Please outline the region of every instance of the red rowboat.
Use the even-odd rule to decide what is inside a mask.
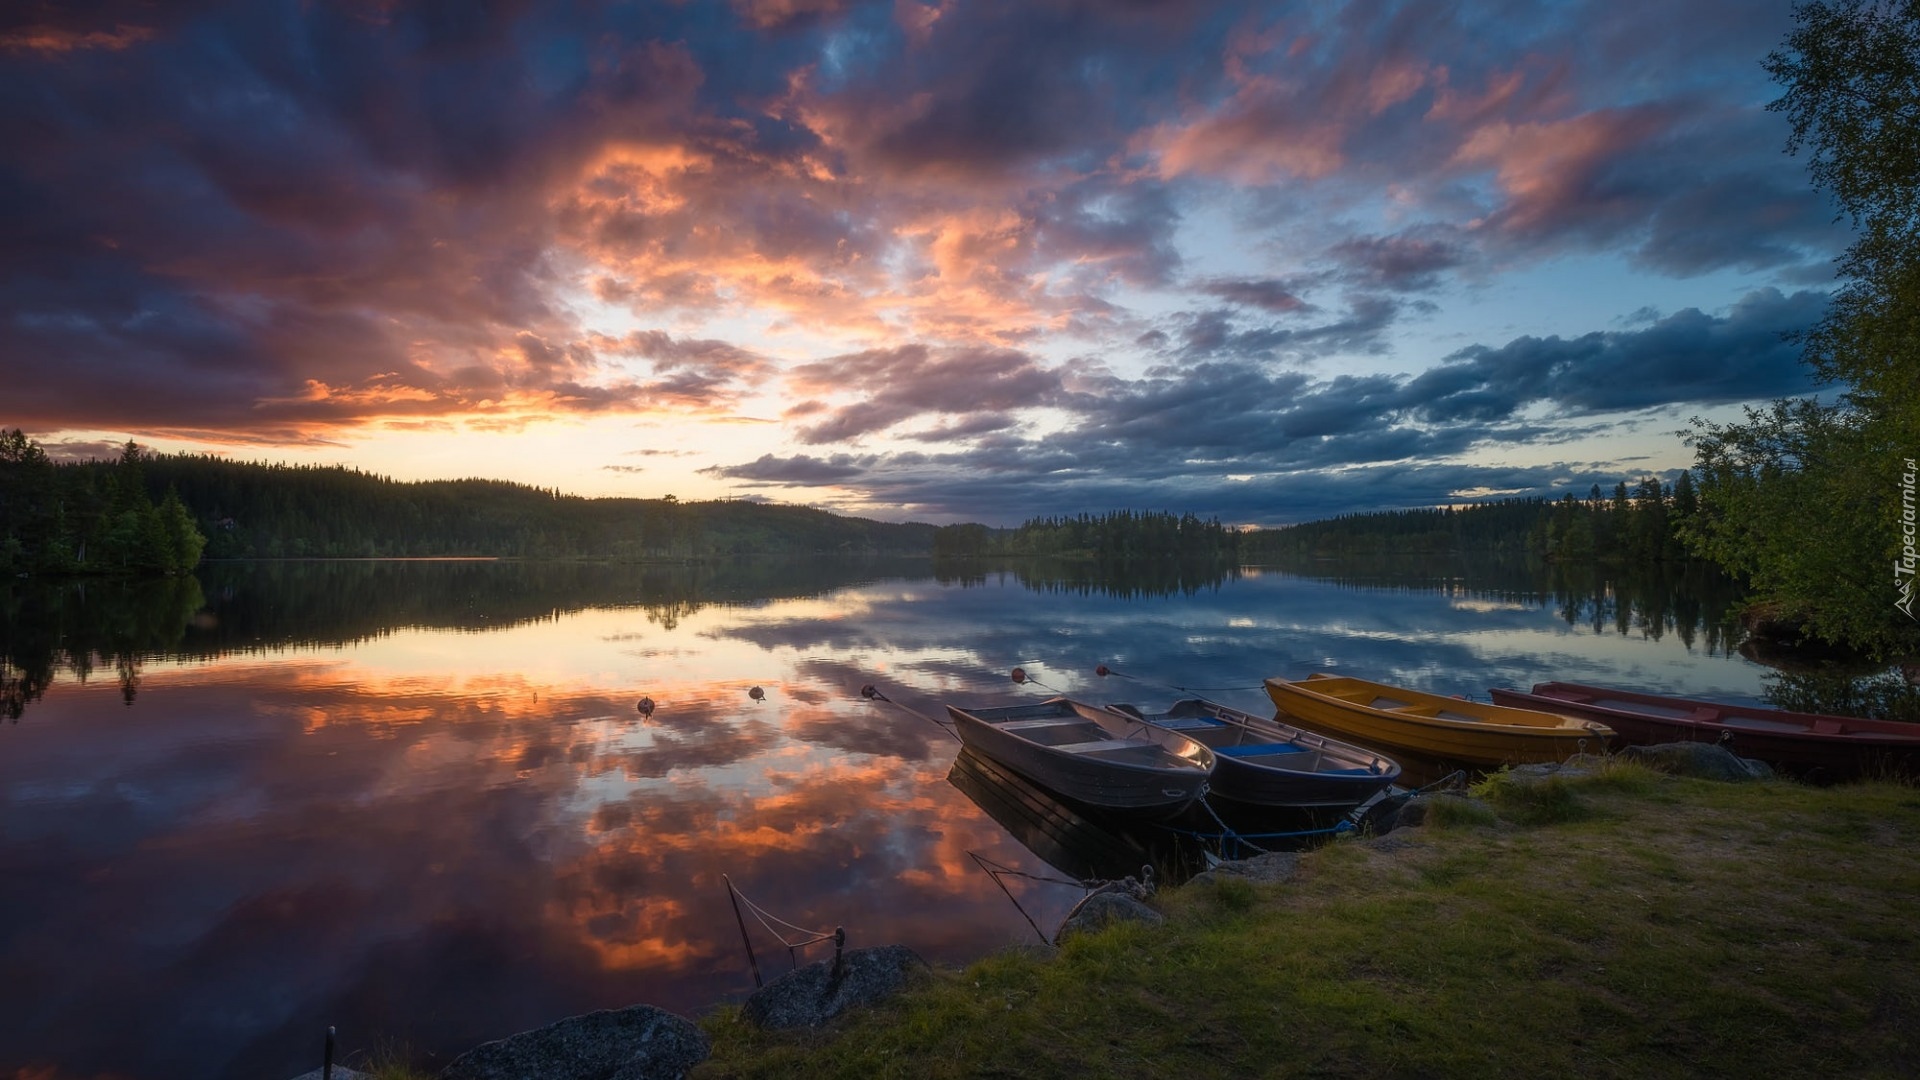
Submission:
[[[1645,745],[1677,741],[1718,742],[1740,756],[1765,761],[1779,769],[1812,780],[1833,782],[1867,776],[1920,774],[1920,724],[1792,712],[1687,699],[1569,683],[1536,683],[1531,693],[1506,689],[1492,689],[1494,703],[1601,721],[1614,729],[1616,745]]]

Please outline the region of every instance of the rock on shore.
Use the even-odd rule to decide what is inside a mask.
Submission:
[[[903,989],[912,968],[926,963],[907,946],[891,945],[876,948],[848,950],[842,957],[841,970],[836,974],[831,960],[816,961],[780,977],[754,993],[742,1007],[746,1020],[764,1029],[817,1028],[849,1009],[875,1004]]]
[[[619,1010],[603,1010],[564,1019],[551,1025],[484,1044],[459,1056],[440,1074],[443,1080],[678,1080],[710,1054],[709,1037],[689,1020],[647,1004]]]

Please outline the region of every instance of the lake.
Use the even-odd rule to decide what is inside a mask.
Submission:
[[[805,928],[846,927],[851,947],[903,942],[934,962],[960,963],[1036,934],[972,855],[1036,874],[1058,876],[948,778],[958,744],[931,721],[944,703],[1003,704],[1046,696],[1008,679],[1019,664],[1046,688],[1103,701],[1169,702],[1172,684],[1271,715],[1260,679],[1330,670],[1485,700],[1487,687],[1562,678],[1757,702],[1766,670],[1730,653],[1720,627],[1732,591],[1704,574],[1629,575],[1506,565],[1323,565],[1296,572],[1098,574],[1076,567],[998,569],[827,560],[681,568],[446,561],[214,564],[189,580],[0,585],[6,660],[0,766],[0,1075],[274,1080],[317,1067],[325,1027],[338,1025],[343,1051],[390,1050],[434,1066],[471,1045],[588,1010],[648,1002],[691,1015],[753,987],[723,875],[769,912]],[[1049,932],[1080,894],[1074,887],[1010,879],[1023,907]],[[755,924],[760,964],[770,977],[791,968],[787,951]],[[899,704],[863,700],[868,683]],[[1137,681],[1101,680],[1104,663]]]

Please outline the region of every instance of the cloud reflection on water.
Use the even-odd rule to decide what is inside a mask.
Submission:
[[[60,1075],[253,1076],[300,1072],[327,1023],[363,1048],[379,1033],[436,1055],[587,1009],[646,1001],[691,1012],[751,985],[720,875],[784,918],[811,927],[847,926],[854,945],[903,941],[935,960],[960,961],[1032,933],[967,853],[1042,872],[1046,868],[945,778],[957,744],[932,724],[856,694],[869,681],[906,707],[935,716],[948,699],[988,704],[1032,696],[1006,679],[1014,663],[1028,664],[1050,686],[1104,700],[1168,697],[1142,683],[1098,682],[1097,663],[1188,686],[1241,686],[1214,696],[1259,708],[1258,678],[1329,665],[1453,693],[1553,676],[1752,696],[1760,685],[1753,666],[1662,639],[1567,623],[1547,598],[1485,602],[1444,590],[1359,588],[1266,573],[1191,592],[1144,597],[1033,589],[998,575],[964,588],[923,579],[880,580],[817,597],[688,606],[669,630],[631,607],[583,608],[490,631],[400,628],[342,643],[147,662],[131,709],[110,682],[58,680],[20,723],[1,731],[0,967],[0,1068],[57,1064]],[[1077,897],[1071,888],[1027,886],[1043,927]],[[763,935],[763,965],[778,972],[787,962]],[[641,692],[659,703],[650,720],[633,710]]]

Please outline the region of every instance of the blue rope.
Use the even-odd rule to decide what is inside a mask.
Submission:
[[[1233,838],[1251,840],[1296,838],[1335,834],[1355,831],[1355,826],[1349,822],[1343,822],[1326,828],[1285,832],[1255,833],[1240,834],[1230,829],[1222,833],[1208,833],[1164,825],[1159,826],[1168,831],[1193,838],[1206,839]]]
[[[1357,826],[1351,821],[1343,821],[1324,828],[1303,828],[1294,832],[1236,832],[1227,822],[1219,821],[1219,815],[1213,815],[1213,821],[1218,821],[1222,832],[1201,832],[1192,828],[1176,828],[1170,824],[1159,824],[1167,832],[1193,840],[1211,841],[1219,845],[1224,854],[1230,841],[1236,858],[1243,846],[1264,855],[1272,855],[1270,851],[1253,842],[1257,840],[1299,840],[1308,836],[1337,836],[1343,832],[1356,832]]]

